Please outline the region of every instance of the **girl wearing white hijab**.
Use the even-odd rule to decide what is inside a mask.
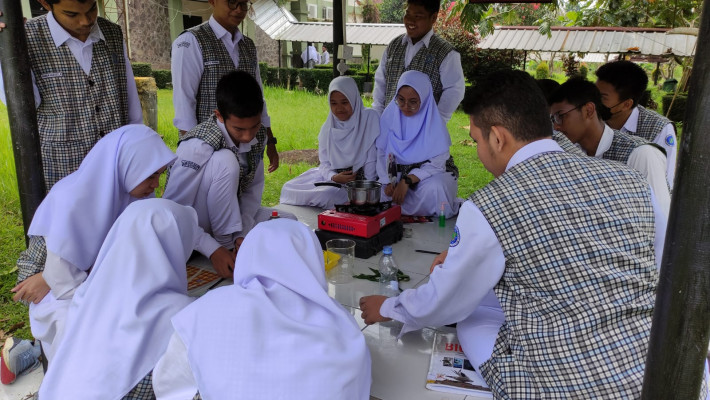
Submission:
[[[165,350],[172,333],[171,318],[192,301],[187,292],[186,262],[203,232],[197,222],[197,214],[193,209],[165,199],[149,199],[131,204],[118,218],[104,241],[91,273],[83,284],[76,290],[68,314],[64,338],[57,349],[55,360],[50,365],[40,388],[39,396],[42,400],[63,399],[112,400],[124,398],[137,399],[153,399],[150,373]]]
[[[23,280],[12,291],[16,293],[15,300],[23,300],[31,302],[29,311],[32,335],[41,342],[49,361],[54,355],[53,343],[63,328],[68,307],[75,290],[87,277],[106,235],[116,219],[132,201],[154,195],[154,189],[159,185],[159,176],[176,157],[156,132],[143,125],[127,125],[108,134],[98,141],[82,162],[78,170],[59,181],[50,191],[37,210],[28,231],[30,246],[20,257],[19,264],[26,258],[38,260],[35,264],[43,264],[44,270]]]
[[[284,219],[260,223],[247,236],[240,250],[235,271],[234,284],[211,291],[172,318],[175,331],[165,354],[153,371],[154,390],[158,399],[192,399],[197,391],[203,399],[369,399],[371,380],[371,361],[364,337],[352,315],[328,295],[321,247],[314,233],[301,223]]]
[[[391,198],[393,202],[402,205],[402,214],[429,216],[437,214],[443,205],[446,219],[457,214],[460,202],[457,198],[457,183],[458,171],[450,157],[449,148],[451,144],[450,136],[437,108],[429,78],[426,74],[418,71],[407,71],[400,76],[395,97],[382,113],[380,124],[380,135],[376,140],[377,154],[377,172],[383,187],[383,201]],[[396,169],[391,167],[391,158],[396,164]]]
[[[379,133],[379,117],[376,111],[364,107],[356,83],[352,78],[342,76],[331,80],[328,97],[331,111],[318,136],[320,165],[285,183],[282,188],[280,202],[284,204],[306,205],[328,209],[348,201],[347,189],[331,186],[313,186],[317,182],[325,182],[343,184],[356,179],[376,180],[376,150],[374,145]]]

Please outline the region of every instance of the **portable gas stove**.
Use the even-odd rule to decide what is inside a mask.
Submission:
[[[356,206],[347,204],[335,206],[335,210],[328,210],[323,212],[318,215],[318,228],[322,230],[332,231],[365,238],[369,238],[379,233],[384,227],[401,218],[401,207],[398,205],[392,205],[391,202],[381,202],[376,204]]]
[[[355,256],[359,258],[368,258],[380,251],[383,246],[392,244],[400,240],[403,235],[403,225],[401,221],[401,207],[388,201],[370,205],[357,206],[348,204],[336,205],[334,210],[328,210],[318,214],[318,228],[315,232],[324,248],[326,240],[338,238],[346,238],[354,240],[356,244]]]

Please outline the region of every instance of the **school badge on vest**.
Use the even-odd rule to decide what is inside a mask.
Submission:
[[[672,146],[675,144],[675,140],[674,135],[670,134],[665,138],[665,142],[668,146]]]
[[[456,247],[460,242],[460,232],[458,226],[455,226],[452,239],[450,243],[450,247]]]

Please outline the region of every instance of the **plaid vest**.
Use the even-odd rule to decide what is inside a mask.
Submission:
[[[638,105],[639,114],[636,132],[630,134],[641,137],[649,141],[654,141],[656,138],[667,124],[671,123],[671,121],[658,113],[647,109],[640,105]]]
[[[236,69],[233,61],[221,40],[217,38],[209,23],[206,22],[187,30],[195,36],[200,47],[203,59],[203,73],[198,88],[196,103],[196,115],[198,124],[207,121],[217,107],[216,96],[216,88],[221,77],[230,72],[236,70],[245,71],[256,79],[257,66],[257,54],[255,46],[252,40],[245,36],[238,42],[239,56],[239,65]]]
[[[614,134],[612,143],[610,147],[602,156],[601,158],[620,162],[626,164],[633,150],[642,145],[650,145],[660,150],[665,156],[665,149],[640,137],[614,130]]]
[[[389,104],[396,93],[397,85],[399,78],[403,72],[410,70],[415,70],[420,71],[428,75],[432,85],[435,100],[438,104],[443,91],[443,86],[440,75],[440,65],[448,54],[454,49],[452,45],[435,34],[430,38],[429,46],[424,46],[416,53],[408,67],[404,67],[406,49],[409,44],[408,41],[402,42],[403,34],[391,41],[387,48],[388,57],[386,61],[386,78],[385,105]]]
[[[183,136],[178,143],[195,138],[201,139],[207,143],[216,151],[225,148],[230,149],[238,160],[238,147],[228,148],[221,130],[216,122],[216,117],[213,115],[206,121],[198,125]],[[251,149],[247,154],[247,164],[245,167],[240,161],[240,171],[238,193],[238,197],[250,186],[254,179],[257,167],[262,160],[266,142],[266,137],[265,130],[261,129],[256,133],[257,143],[252,145]]]
[[[480,368],[495,397],[505,399],[593,399],[628,399],[640,397],[658,279],[654,251],[654,217],[648,185],[632,170],[609,165],[606,161],[559,152],[550,152],[537,155],[514,166],[471,197],[491,226],[501,244],[505,257],[505,270],[494,290],[505,314],[506,321],[500,329],[491,357]]]
[[[582,149],[571,142],[567,136],[560,132],[553,129],[552,134],[552,139],[566,152],[573,154],[587,156]]]
[[[37,112],[44,175],[47,192],[59,180],[77,169],[88,152],[102,136],[126,124],[128,119],[126,70],[121,27],[102,18],[97,19],[98,26],[106,39],[93,44],[92,66],[88,77],[66,45],[55,47],[45,15],[28,20],[25,26],[27,34],[29,58],[41,99]]]

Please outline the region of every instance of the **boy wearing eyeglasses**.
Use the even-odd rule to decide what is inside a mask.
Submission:
[[[239,27],[251,9],[252,3],[248,0],[209,0],[209,4],[213,7],[213,13],[208,21],[189,29],[178,37],[172,45],[171,67],[175,116],[173,122],[182,135],[210,117],[216,108],[215,92],[219,79],[230,71],[238,70],[247,72],[261,85],[261,79],[258,64],[256,47],[251,39],[243,35]],[[267,138],[266,152],[270,163],[267,171],[272,172],[278,168],[279,158],[276,148],[277,140],[273,135],[266,105],[264,105],[261,120],[263,131]]]
[[[663,148],[644,139],[612,129],[604,121],[610,112],[602,103],[601,95],[595,84],[582,78],[572,78],[563,84],[547,98],[550,105],[550,118],[555,129],[565,134],[572,142],[578,144],[590,156],[624,163],[644,176],[651,187],[660,208],[668,215],[670,204],[670,196],[668,184],[666,180],[666,157]]]
[[[666,162],[666,177],[669,187],[673,188],[677,150],[675,127],[670,120],[652,110],[648,110],[639,104],[640,99],[645,91],[648,84],[648,77],[645,71],[638,65],[630,61],[621,60],[603,65],[596,71],[597,79],[596,85],[600,91],[603,104],[610,109],[612,115],[605,121],[611,128],[640,137],[657,144],[665,150],[667,158]]]
[[[407,0],[407,8],[403,19],[406,33],[392,40],[383,53],[382,61],[375,74],[375,84],[373,94],[373,108],[381,114],[395,96],[398,80],[402,73],[409,70],[417,70],[429,75],[438,109],[445,123],[449,120],[464,96],[465,84],[460,55],[451,44],[434,33],[433,28],[438,16],[441,3],[437,0]]]

